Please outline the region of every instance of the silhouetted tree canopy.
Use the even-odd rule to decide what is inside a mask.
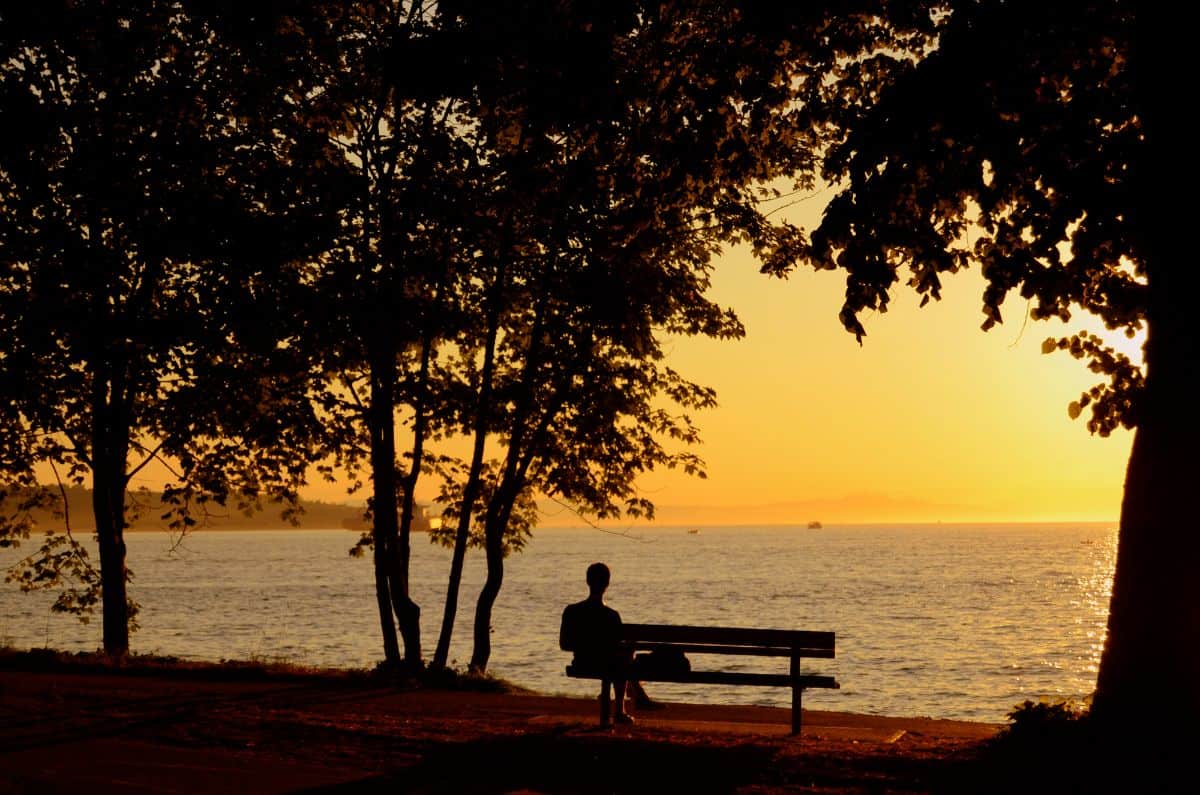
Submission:
[[[291,6],[273,33],[273,50],[288,53],[299,78],[291,102],[295,128],[325,139],[342,189],[325,207],[337,224],[337,235],[309,265],[308,298],[300,325],[331,457],[325,473],[337,470],[370,482],[370,535],[354,551],[371,547],[385,662],[400,663],[397,623],[404,641],[403,661],[413,669],[421,664],[419,610],[408,589],[409,548],[417,484],[426,467],[426,441],[450,423],[448,403],[454,398],[438,353],[462,324],[470,290],[470,248],[463,231],[488,223],[478,210],[481,173],[473,143],[470,91],[448,65],[445,34],[432,3],[367,0],[351,3],[310,3]]]
[[[1119,425],[1137,428],[1127,476],[1111,610],[1093,712],[1114,727],[1135,728],[1134,716],[1161,722],[1165,713],[1197,714],[1200,710],[1200,539],[1190,492],[1196,477],[1198,435],[1193,413],[1200,361],[1192,306],[1197,286],[1183,206],[1171,186],[1189,183],[1194,171],[1171,89],[1184,73],[1188,43],[1169,13],[1154,4],[1077,0],[1073,2],[947,2],[928,5],[939,25],[936,47],[913,68],[901,71],[866,113],[848,112],[848,136],[827,154],[825,177],[840,188],[813,237],[808,255],[816,266],[848,271],[842,321],[862,339],[861,310],[886,310],[890,290],[901,280],[928,298],[938,298],[942,274],[977,266],[988,283],[983,296],[984,329],[1001,321],[1001,303],[1012,293],[1028,300],[1031,317],[1068,319],[1080,308],[1128,334],[1148,329],[1142,368],[1086,332],[1045,343],[1044,350],[1066,349],[1109,378],[1070,407],[1073,416],[1091,404],[1090,430],[1105,435]]]
[[[855,92],[885,73],[876,61],[926,35],[907,9],[899,9],[907,25],[890,25],[877,3],[847,5],[844,16],[819,7],[732,7],[724,3],[453,2],[438,7],[461,20],[462,53],[479,86],[481,125],[498,175],[495,247],[483,249],[497,311],[474,361],[483,361],[474,430],[477,440],[495,433],[505,451],[479,508],[489,575],[477,604],[472,668],[483,669],[490,654],[490,610],[502,583],[506,530],[516,500],[531,489],[572,505],[586,515],[651,514],[653,505],[637,492],[636,477],[652,467],[677,467],[700,474],[703,463],[685,447],[700,439],[690,412],[715,405],[715,394],[666,366],[663,345],[672,334],[736,337],[743,333],[735,314],[706,296],[716,255],[726,246],[746,242],[768,263],[787,255],[800,241],[799,229],[768,222],[761,199],[779,195],[778,178],[789,177],[794,189],[812,189],[832,118],[852,101],[831,78],[843,68],[863,78]],[[473,511],[456,508],[458,545],[465,544]],[[483,473],[480,446],[470,471]],[[462,498],[469,506],[478,494],[467,485]]]
[[[175,507],[166,519],[181,529],[195,524],[209,500],[252,508],[262,495],[291,501],[304,475],[303,438],[296,437],[308,404],[279,379],[290,370],[288,345],[276,332],[276,320],[291,300],[293,241],[311,241],[319,195],[297,191],[286,167],[290,155],[257,122],[270,117],[269,104],[256,101],[251,113],[237,87],[251,88],[261,77],[202,20],[174,2],[130,3],[95,1],[33,3],[0,11],[0,324],[5,329],[0,359],[0,492],[31,504],[49,505],[62,495],[42,484],[48,477],[69,485],[91,480],[101,567],[96,571],[66,524],[51,528],[42,547],[16,575],[24,588],[65,586],[56,608],[88,614],[103,592],[104,647],[113,656],[126,654],[132,603],[127,600],[124,531],[128,524],[126,490],[141,469],[156,460],[174,468],[166,496]],[[0,522],[0,543],[15,544],[32,530],[29,512],[18,508]]]

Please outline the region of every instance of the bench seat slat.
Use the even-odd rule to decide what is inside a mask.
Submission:
[[[746,672],[696,671],[687,672],[652,674],[639,677],[639,681],[678,683],[720,684],[812,688],[824,688],[839,689],[840,686],[833,677],[803,674],[794,679],[786,674],[778,674]],[[567,675],[576,678],[604,678],[602,672],[568,666]]]
[[[820,649],[781,647],[732,646],[702,643],[688,643],[633,641],[636,651],[650,651],[658,649],[671,649],[689,653],[696,653],[790,657],[794,655],[799,657],[822,658],[832,658],[836,655],[832,649]]]
[[[632,641],[646,640],[652,642],[694,643],[729,646],[743,645],[797,648],[832,651],[835,647],[835,632],[785,630],[758,628],[726,627],[704,627],[698,626],[625,623],[622,628],[625,638]]]

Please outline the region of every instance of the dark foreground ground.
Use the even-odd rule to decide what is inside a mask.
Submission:
[[[806,711],[803,736],[790,738],[786,709],[669,704],[665,710],[641,714],[635,726],[598,730],[595,701],[528,694],[412,689],[366,678],[257,676],[218,681],[184,671],[152,673],[0,670],[0,793],[450,793],[624,793],[969,792],[1092,791],[1109,780],[1061,769],[1079,761],[996,755],[998,725]],[[1174,782],[1160,782],[1146,789],[1171,789]]]

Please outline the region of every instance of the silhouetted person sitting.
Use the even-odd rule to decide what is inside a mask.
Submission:
[[[622,622],[618,612],[604,604],[604,594],[610,582],[610,571],[604,563],[595,563],[587,568],[586,576],[589,592],[588,599],[569,605],[564,609],[560,631],[560,648],[574,653],[573,666],[604,674],[601,693],[601,725],[609,725],[609,687],[611,683],[616,706],[612,719],[618,723],[632,723],[634,719],[625,712],[624,703],[627,686],[633,695],[635,704],[642,708],[656,708],[662,706],[649,698],[638,681],[630,679],[633,656],[631,648],[622,642]]]

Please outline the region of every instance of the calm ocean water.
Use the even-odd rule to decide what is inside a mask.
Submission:
[[[837,676],[843,689],[807,691],[806,707],[891,715],[914,715],[1003,722],[1012,706],[1028,698],[1083,698],[1093,689],[1104,632],[1117,532],[1112,524],[1006,525],[938,525],[916,526],[739,527],[667,528],[617,534],[591,529],[540,529],[525,552],[510,559],[494,617],[492,673],[542,692],[594,696],[596,683],[564,677],[569,655],[556,648],[562,606],[585,596],[584,570],[591,561],[606,560],[614,573],[607,600],[627,621],[831,630],[837,632],[837,659],[809,661],[808,670]],[[278,658],[321,666],[371,667],[380,659],[370,562],[347,556],[355,533],[326,531],[196,532],[174,551],[166,534],[140,533],[129,535],[129,562],[136,575],[130,593],[143,605],[133,650],[200,659]],[[20,594],[13,585],[0,583],[0,643],[87,651],[100,646],[99,618],[87,626],[48,611],[49,597]],[[418,538],[414,546],[413,595],[422,608],[425,655],[431,655],[440,623],[449,553]],[[667,700],[788,705],[789,690],[655,684],[651,694]],[[465,664],[470,652],[471,617],[484,566],[477,553],[468,562],[452,657]],[[708,661],[749,670],[784,670],[785,660],[720,657]],[[6,569],[17,556],[5,549],[0,566]]]

